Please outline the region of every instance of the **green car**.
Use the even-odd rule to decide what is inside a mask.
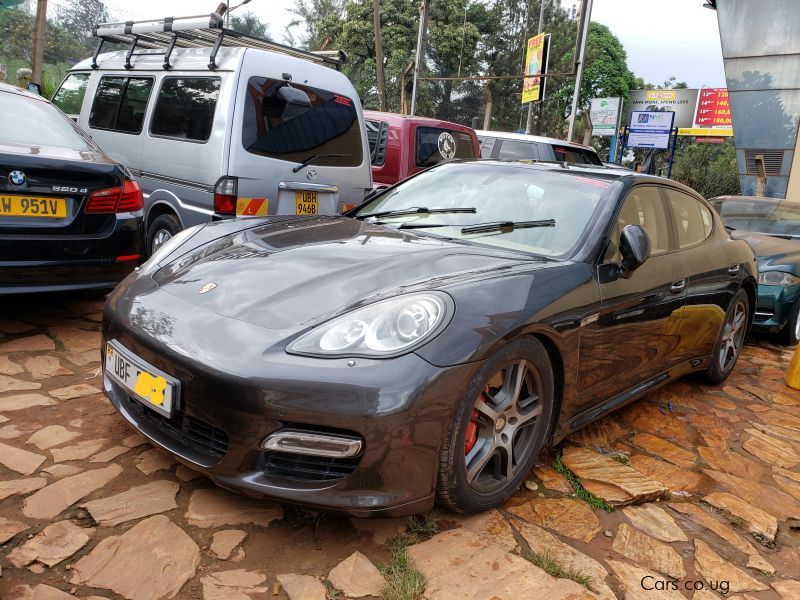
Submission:
[[[720,196],[710,200],[728,228],[732,230],[732,237],[745,240],[749,243],[757,255],[759,272],[757,302],[753,325],[754,330],[778,334],[782,343],[795,344],[800,340],[800,229],[800,202],[775,198],[740,196]]]

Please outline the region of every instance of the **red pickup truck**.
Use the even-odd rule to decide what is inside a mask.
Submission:
[[[480,146],[475,131],[468,127],[450,122],[427,118],[366,110],[364,115],[371,156],[373,187],[383,187],[396,183],[443,160],[453,158],[480,158]]]

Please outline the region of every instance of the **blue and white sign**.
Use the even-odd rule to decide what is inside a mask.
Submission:
[[[631,111],[630,115],[629,132],[627,147],[634,147],[664,149],[668,148],[674,120],[675,113],[670,111]]]

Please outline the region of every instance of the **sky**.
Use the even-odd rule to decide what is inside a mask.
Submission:
[[[649,0],[594,0],[592,19],[607,25],[623,44],[627,52],[629,66],[635,74],[654,84],[661,83],[673,75],[680,81],[686,81],[690,87],[725,87],[725,83],[716,13],[703,7],[704,0],[669,0],[660,4]],[[208,13],[215,9],[220,0],[105,0],[113,15],[122,19],[144,19],[171,16],[185,16]],[[269,26],[271,34],[276,41],[283,41],[284,29],[295,17],[290,11],[296,4],[295,0],[251,0],[249,4],[238,9],[239,15],[250,10]],[[561,0],[564,7],[576,4],[576,0]],[[239,2],[232,0],[234,6]]]

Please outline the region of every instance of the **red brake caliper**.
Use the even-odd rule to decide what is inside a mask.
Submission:
[[[478,427],[478,422],[479,414],[477,410],[473,408],[470,421],[467,427],[465,441],[465,455],[467,455],[474,447],[477,441]],[[489,386],[487,385],[482,394],[489,394]]]

